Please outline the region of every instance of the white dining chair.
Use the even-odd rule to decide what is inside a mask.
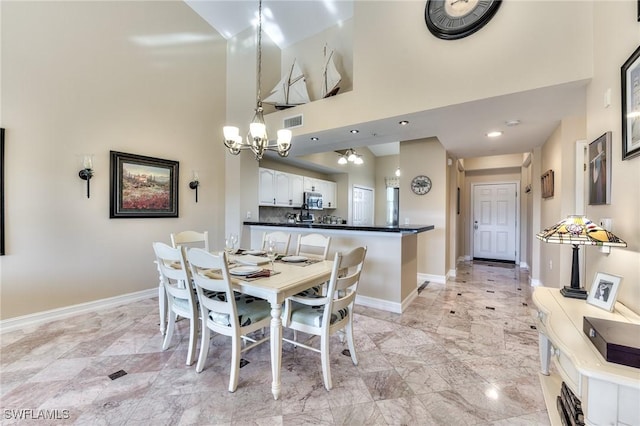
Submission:
[[[184,283],[190,283],[190,272],[185,263],[183,248],[173,248],[162,242],[154,242],[153,247],[160,278],[166,293],[167,302],[168,322],[162,349],[166,350],[169,346],[174,332],[176,320],[178,316],[189,319],[189,341],[186,365],[192,365],[195,360],[196,344],[199,324],[196,297],[193,287]]]
[[[304,256],[313,259],[326,260],[328,255],[331,240],[331,236],[325,236],[315,233],[303,235],[301,233],[298,237],[296,246],[295,255]]]
[[[180,245],[184,245],[189,248],[193,247],[197,247],[204,248],[204,250],[209,251],[209,244],[208,231],[199,232],[190,230],[170,234],[171,242],[174,248]]]
[[[320,353],[324,384],[327,390],[332,389],[329,355],[329,337],[341,331],[345,332],[352,361],[354,365],[358,364],[353,337],[353,306],[367,250],[367,247],[358,247],[346,253],[336,253],[326,296],[316,295],[311,297],[291,296],[285,300],[284,319],[284,326],[298,332],[304,333],[320,337],[320,349],[298,341],[296,332],[293,339],[282,338],[293,345]]]
[[[269,302],[263,299],[234,292],[231,286],[229,271],[225,252],[215,255],[197,247],[187,250],[187,258],[200,306],[201,324],[201,347],[195,371],[199,373],[203,371],[208,354],[210,343],[210,330],[232,338],[232,350],[231,369],[228,390],[233,393],[237,388],[239,375],[241,353],[269,340],[269,336],[263,335],[257,340],[247,335],[269,326],[271,321],[271,308]],[[242,347],[242,340],[252,342]]]
[[[295,255],[304,256],[310,259],[322,260],[326,260],[327,258],[331,241],[331,237],[322,235],[317,233],[302,235],[301,233],[298,237],[296,246]],[[319,294],[321,295],[323,290],[324,284],[322,284],[310,288],[299,293],[295,296],[313,296]]]
[[[291,234],[280,231],[274,231],[276,232],[266,233],[268,232],[263,233],[262,246],[262,250],[268,251],[268,243],[270,240],[276,243],[276,247],[277,252],[284,255],[288,254],[291,237]]]

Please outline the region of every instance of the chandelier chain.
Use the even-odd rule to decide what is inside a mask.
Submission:
[[[262,0],[259,0],[258,21],[257,46],[257,99],[258,107],[262,106],[261,105],[261,61],[262,51],[261,47],[262,25]]]

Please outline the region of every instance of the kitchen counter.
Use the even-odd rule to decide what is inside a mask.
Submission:
[[[306,223],[282,223],[260,222],[255,222],[245,221],[244,225],[296,228],[317,229],[343,230],[358,231],[400,233],[407,234],[405,233],[415,234],[432,230],[434,229],[434,225],[409,225],[387,226],[364,226],[341,224]]]
[[[344,224],[247,222],[244,225],[242,247],[261,248],[264,233],[279,231],[291,234],[291,239],[288,254],[294,254],[299,236],[311,233],[318,233],[331,238],[328,257],[332,259],[336,252],[345,252],[359,246],[367,246],[367,254],[355,302],[361,305],[393,312],[400,313],[416,298],[419,284],[417,265],[418,239],[429,238],[429,231],[434,229],[434,225],[366,226],[356,226]]]

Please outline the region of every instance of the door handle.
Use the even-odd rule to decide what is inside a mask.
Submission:
[[[477,221],[474,221],[474,230],[477,230],[478,228]]]

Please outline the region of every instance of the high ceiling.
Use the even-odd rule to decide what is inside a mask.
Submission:
[[[528,152],[543,144],[564,117],[584,114],[586,81],[582,81],[466,103],[372,122],[356,124],[359,133],[355,135],[349,132],[353,127],[332,129],[316,134],[295,135],[289,161],[301,155],[366,146],[377,156],[390,155],[398,152],[400,141],[436,136],[451,155],[460,158]],[[263,0],[263,29],[282,49],[351,17],[353,13],[353,0],[327,0],[317,1],[293,0]],[[225,38],[232,37],[257,22],[257,1],[236,0],[232,1],[220,0],[211,1],[184,0]],[[485,135],[492,130],[502,130],[502,137],[490,138]],[[402,127],[397,123],[403,119],[410,123]],[[318,137],[317,141],[311,142],[310,137]]]

